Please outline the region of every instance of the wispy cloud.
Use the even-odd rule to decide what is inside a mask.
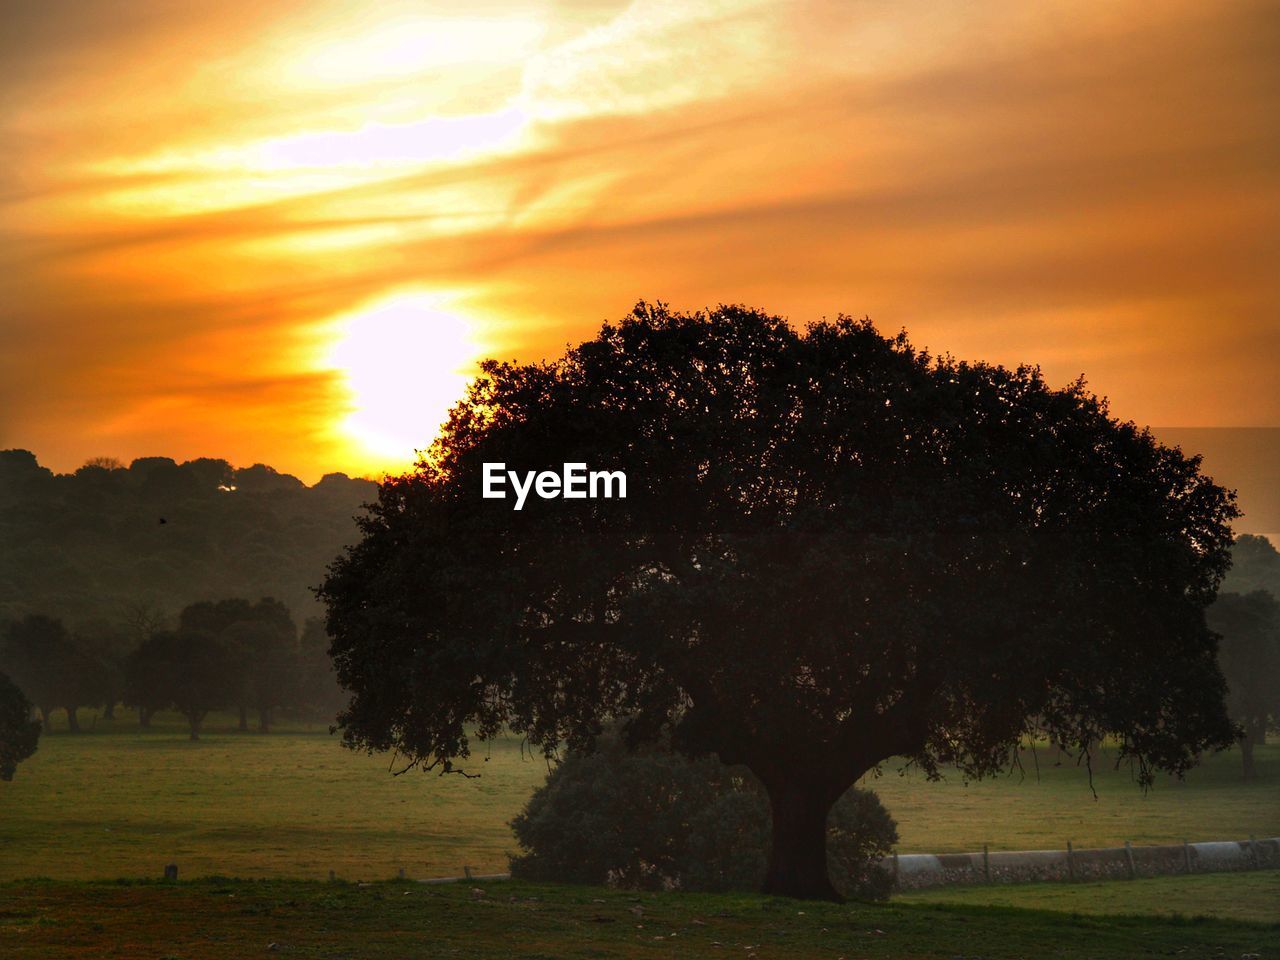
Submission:
[[[527,358],[553,352],[646,295],[688,306],[747,300],[802,321],[838,311],[865,313],[935,349],[1007,362],[1038,361],[1059,381],[1084,372],[1126,417],[1176,425],[1280,423],[1280,394],[1268,388],[1279,351],[1280,251],[1280,31],[1272,4],[1004,3],[977,5],[746,2],[513,5],[491,9],[492,22],[424,15],[420,4],[227,3],[217,23],[157,1],[120,5],[84,0],[81,17],[58,19],[56,6],[23,7],[1,53],[0,135],[13,145],[14,175],[0,194],[0,442],[30,445],[65,468],[94,453],[200,455],[215,438],[284,467],[309,477],[330,468],[361,469],[360,454],[333,428],[352,404],[343,371],[324,367],[323,339],[334,318],[407,286],[447,292],[495,352]],[[436,421],[425,411],[423,444]]]

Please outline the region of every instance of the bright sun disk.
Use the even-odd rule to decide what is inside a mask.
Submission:
[[[415,451],[428,447],[451,408],[462,397],[482,348],[475,342],[473,325],[446,307],[444,297],[428,293],[395,294],[337,320],[337,339],[326,359],[328,366],[343,371],[353,407],[340,424],[340,431],[349,437],[368,459],[378,461],[380,467],[403,466],[413,462]]]

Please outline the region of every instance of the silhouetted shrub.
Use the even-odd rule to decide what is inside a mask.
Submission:
[[[644,889],[676,888],[705,891],[758,889],[764,876],[771,828],[768,799],[757,780],[743,768],[728,768],[713,757],[690,760],[659,745],[628,751],[613,734],[600,738],[593,753],[570,752],[510,824],[524,853],[511,857],[511,874],[523,879],[611,885]],[[841,893],[859,899],[887,898],[892,878],[879,863],[897,840],[896,824],[873,792],[852,788],[836,803],[828,821],[828,861],[831,880]]]

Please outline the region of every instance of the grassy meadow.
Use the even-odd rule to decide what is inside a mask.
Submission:
[[[178,717],[159,715],[152,730],[140,730],[130,713],[108,722],[85,711],[81,736],[58,732],[42,737],[39,750],[0,791],[0,880],[42,876],[66,881],[158,877],[165,863],[178,863],[183,879],[214,875],[252,878],[326,879],[330,870],[349,880],[387,879],[403,869],[409,878],[459,875],[466,864],[478,872],[502,872],[513,843],[507,823],[546,776],[546,765],[512,737],[498,741],[469,764],[480,778],[388,772],[391,758],[347,752],[322,726],[283,726],[269,735],[235,732],[231,716],[211,717],[201,742],[190,742]],[[1163,780],[1145,797],[1126,771],[1095,763],[1096,801],[1083,771],[1070,763],[1054,766],[1052,752],[1039,749],[1039,777],[1027,751],[1024,778],[1016,774],[967,785],[956,777],[932,784],[916,772],[900,775],[891,767],[868,781],[900,823],[900,852],[951,852],[982,849],[1061,848],[1069,838],[1076,847],[1280,835],[1280,743],[1259,750],[1257,782],[1241,782],[1238,753],[1210,757],[1181,784]]]
[[[159,714],[150,730],[140,730],[132,718],[97,722],[92,731],[76,736],[56,733],[42,737],[36,755],[22,764],[13,782],[0,786],[0,879],[36,876],[64,879],[138,878],[161,875],[164,863],[178,863],[182,877],[206,876],[325,878],[330,870],[348,879],[388,878],[403,868],[410,877],[460,875],[465,864],[486,871],[505,870],[512,837],[506,823],[546,775],[545,761],[522,750],[514,737],[494,744],[488,763],[481,754],[473,759],[482,776],[476,779],[409,772],[397,777],[389,773],[390,756],[369,756],[344,749],[325,727],[282,727],[269,735],[235,732],[232,717],[211,717],[199,742],[190,741],[179,717]]]
[[[1174,918],[1211,917],[1223,919],[1275,924],[1280,923],[1280,870],[1264,870],[1253,872],[1141,878],[1133,881],[956,886],[901,893],[895,897],[896,902],[946,904],[958,907],[1006,907],[1093,916],[1137,915]]]
[[[1196,917],[1108,916],[1001,907],[901,901],[883,905],[813,903],[751,895],[639,894],[571,886],[533,886],[515,882],[434,886],[391,881],[366,885],[318,882],[210,880],[190,883],[16,883],[0,885],[0,955],[17,960],[94,960],[152,958],[171,960],[233,960],[262,955],[330,960],[397,960],[450,957],[538,960],[625,958],[824,958],[980,958],[990,960],[1036,957],[1124,960],[1143,957],[1230,958],[1280,956],[1280,924]],[[1109,883],[1113,900],[1143,881]]]
[[[1086,771],[1068,759],[1054,766],[1055,750],[1038,747],[1038,771],[1031,750],[1022,751],[1024,771],[966,784],[955,775],[940,783],[929,783],[919,773],[900,776],[888,766],[880,778],[867,778],[862,785],[875,790],[899,824],[899,852],[949,853],[979,851],[985,842],[993,850],[1064,849],[1069,839],[1077,848],[1120,846],[1126,841],[1142,844],[1280,836],[1280,742],[1257,748],[1258,778],[1250,783],[1242,780],[1240,754],[1235,750],[1207,757],[1181,781],[1161,776],[1145,795],[1126,766],[1115,770],[1115,751],[1108,749],[1094,763],[1095,800]]]

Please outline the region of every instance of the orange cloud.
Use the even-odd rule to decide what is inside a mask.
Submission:
[[[740,300],[803,320],[840,311],[865,314],[935,350],[1005,362],[1040,362],[1054,381],[1084,373],[1124,417],[1180,426],[1280,423],[1273,358],[1280,355],[1278,240],[1280,236],[1280,29],[1268,4],[1013,3],[975,5],[734,2],[494,5],[489,20],[424,16],[420,3],[221,3],[216,21],[166,3],[80,1],[72,18],[56,2],[19,11],[0,48],[0,131],[15,161],[0,199],[0,445],[26,445],[63,470],[92,455],[215,455],[268,462],[311,480],[329,469],[374,470],[408,461],[351,435],[358,379],[333,350],[365,308],[400,296],[446,302],[484,351],[527,359],[556,352],[643,296],[689,307]],[[424,447],[442,414],[439,390],[469,364],[438,362],[431,326],[399,344],[366,345],[364,373],[384,348],[388,370],[405,377],[404,352],[422,353],[421,440]]]

